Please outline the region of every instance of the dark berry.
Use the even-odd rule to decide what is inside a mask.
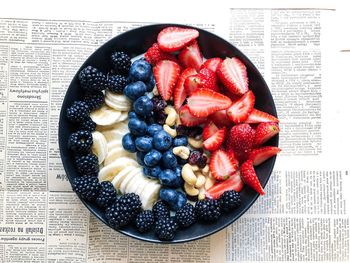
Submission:
[[[136,216],[136,215],[141,209],[142,204],[139,196],[134,193],[123,194],[118,200],[118,204],[119,203],[128,207],[132,212],[130,212],[133,217]]]
[[[192,127],[188,127],[188,136],[194,138],[202,134],[203,132],[203,128],[199,126],[196,126]]]
[[[87,117],[84,121],[80,123],[79,128],[79,130],[85,130],[91,132],[95,131],[96,129],[96,123],[89,117]]]
[[[208,159],[206,155],[202,154],[200,158],[198,159],[197,163],[196,163],[198,167],[202,169],[203,168],[205,167],[207,163],[207,159]]]
[[[150,210],[145,210],[147,211],[143,211],[137,215],[135,222],[136,227],[139,232],[144,233],[149,231],[154,228],[155,218],[154,220],[153,212]]]
[[[161,96],[154,96],[152,99],[153,106],[153,110],[156,112],[164,110],[167,105],[166,101],[161,98]]]
[[[179,227],[184,228],[188,227],[196,222],[196,218],[194,206],[189,203],[186,204],[181,208],[177,211],[175,217],[179,226]]]
[[[183,125],[179,125],[176,127],[177,135],[180,136],[187,136],[188,134],[188,127],[187,127]]]
[[[105,215],[108,223],[112,228],[117,229],[127,225],[132,222],[133,218],[132,214],[133,214],[128,207],[117,202],[116,202],[110,206],[106,209]]]
[[[160,112],[155,112],[154,114],[155,122],[161,125],[164,125],[165,123],[165,119],[166,121],[167,116],[164,111],[158,111]]]
[[[200,200],[196,202],[195,209],[196,215],[198,220],[205,222],[213,222],[218,220],[221,214],[221,211],[220,206],[218,200],[208,199],[204,200]]]
[[[103,92],[99,91],[89,91],[91,92],[87,92],[84,96],[84,101],[88,106],[90,111],[92,111],[98,109],[103,105],[104,101],[104,96]]]
[[[125,52],[121,51],[116,51],[118,52],[114,52],[111,56],[111,61],[115,71],[123,75],[127,75],[128,72],[131,66],[131,60],[130,58]]]
[[[76,177],[73,182],[72,184],[72,188],[74,192],[83,199],[88,201],[92,201],[95,200],[98,195],[100,189],[100,185],[98,181],[98,178],[94,176],[83,176],[79,177]]]
[[[101,188],[98,196],[96,200],[96,204],[103,209],[105,209],[109,206],[114,203],[117,198],[117,195],[116,190],[111,182],[107,181],[105,181],[101,183]]]
[[[168,206],[163,201],[159,201],[153,206],[152,210],[155,218],[157,220],[164,217],[170,217],[170,211]]]
[[[86,155],[80,155],[76,156],[75,160],[77,169],[78,169],[78,172],[83,175],[88,175],[97,176],[97,175],[99,171],[99,164],[97,156],[93,154],[88,154]]]
[[[169,217],[163,217],[156,221],[155,229],[155,233],[157,237],[161,240],[169,241],[174,239],[177,228],[177,224],[175,220]]]
[[[72,106],[67,109],[67,117],[71,122],[78,123],[84,121],[89,115],[89,108],[87,104],[85,102],[81,101],[75,101],[72,105]]]
[[[111,91],[115,93],[123,93],[124,90],[128,82],[126,77],[122,75],[112,75],[108,77],[108,89]]]
[[[192,150],[190,153],[188,160],[188,163],[192,165],[197,165],[199,159],[201,158],[202,154],[202,153],[196,150]]]
[[[93,139],[91,133],[91,132],[84,130],[80,130],[76,132],[71,134],[69,137],[68,142],[68,148],[76,153],[80,154],[84,154],[89,152],[91,147],[93,143]]]
[[[97,69],[91,66],[86,66],[79,74],[79,80],[81,85],[83,89],[90,91],[101,91],[107,88],[107,77],[101,72]]]
[[[225,212],[229,212],[234,210],[235,209],[240,206],[241,202],[240,194],[237,192],[233,190],[229,190],[231,191],[225,191],[220,197],[219,201],[221,209]]]

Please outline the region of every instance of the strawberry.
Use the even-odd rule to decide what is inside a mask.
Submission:
[[[255,101],[255,97],[252,91],[250,89],[248,92],[244,94],[241,98],[233,102],[231,106],[227,109],[227,114],[229,119],[234,122],[236,123],[240,123],[245,121],[252,110],[254,106]]]
[[[267,146],[259,148],[258,148],[251,151],[249,155],[249,159],[253,161],[253,165],[256,166],[262,163],[273,156],[279,153],[281,150],[280,148],[272,146]]]
[[[199,118],[194,116],[190,113],[188,105],[185,105],[181,107],[179,113],[180,120],[182,125],[184,125],[188,127],[196,126],[200,124],[205,123],[207,119],[205,118]]]
[[[240,124],[233,126],[230,131],[228,143],[228,145],[227,145],[229,149],[233,150],[234,153],[236,158],[241,162],[245,161],[249,156],[249,154],[252,149],[255,137],[255,133],[254,129],[251,128],[249,124]]]
[[[175,62],[168,60],[163,60],[159,62],[158,62],[154,68],[153,71],[156,82],[157,87],[159,93],[164,100],[169,100],[172,96],[174,87],[175,87],[177,81],[181,70],[179,65]]]
[[[256,109],[254,108],[251,112],[248,117],[245,121],[245,123],[253,123],[270,122],[274,122],[278,123],[279,122],[278,118],[267,113]]]
[[[187,77],[197,73],[195,69],[191,68],[186,68],[181,74],[178,80],[174,90],[174,105],[177,111],[181,107],[186,98],[186,91],[184,85],[184,83]]]
[[[219,130],[217,126],[211,121],[209,122],[204,126],[202,136],[204,141],[205,140],[206,140]]]
[[[198,89],[187,99],[189,108],[191,114],[197,117],[206,117],[215,112],[219,110],[226,109],[231,105],[231,100],[227,97],[219,93],[209,89]]]
[[[211,152],[218,150],[221,146],[224,143],[227,132],[227,131],[226,127],[224,127],[217,131],[211,136],[203,142],[203,148]]]
[[[234,190],[237,192],[241,191],[244,185],[244,184],[239,173],[240,172],[236,172],[226,180],[219,182],[215,183],[212,187],[207,190],[205,194],[207,198],[212,199],[219,199],[220,197],[225,191]]]
[[[255,132],[256,130],[255,141],[255,146],[257,146],[261,145],[277,134],[278,134],[280,130],[277,123],[271,122],[263,122],[265,123],[261,123],[256,127]]]
[[[200,83],[199,85],[200,81],[199,78],[197,74],[191,76],[188,76],[186,79],[184,83],[184,85],[186,92],[188,95],[192,95],[192,94],[195,90],[199,89]]]
[[[203,61],[203,57],[199,48],[197,41],[194,41],[182,49],[178,56],[180,62],[186,69],[186,67],[190,67],[195,68],[198,72]]]
[[[219,91],[218,80],[215,72],[209,69],[205,68],[204,68],[199,71],[198,75],[200,83],[200,88],[204,88],[211,89],[215,91]]]
[[[247,160],[241,165],[240,172],[242,178],[245,184],[246,184],[249,186],[261,195],[263,195],[265,194],[263,189],[260,183],[253,166],[253,161],[251,160]]]
[[[221,110],[214,113],[209,116],[209,119],[215,123],[215,125],[219,126],[220,127],[225,126],[230,127],[234,124],[228,117],[226,113],[226,110]]]
[[[217,150],[211,155],[210,162],[209,166],[211,174],[215,179],[220,180],[226,180],[236,172],[238,168],[238,163],[236,159],[234,159],[232,155],[223,150]]]
[[[216,71],[219,65],[222,61],[222,59],[217,57],[213,57],[215,58],[211,58],[207,60],[201,65],[200,70],[204,68],[206,68],[212,70],[213,72],[217,72]]]
[[[237,95],[242,95],[248,91],[248,82],[247,71],[245,66],[238,58],[234,57],[232,58],[227,58],[218,66],[217,71],[218,76],[227,89],[228,89],[233,93]]]
[[[174,55],[170,54],[165,52],[160,49],[158,43],[154,43],[146,52],[144,56],[147,61],[153,66],[157,64],[157,62],[161,61],[162,60],[170,60],[176,62],[177,62],[177,60]]]
[[[199,36],[199,32],[197,30],[189,28],[173,27],[167,27],[160,31],[157,38],[157,41],[159,45],[160,49],[166,52],[173,52],[179,50],[185,46],[193,40]]]

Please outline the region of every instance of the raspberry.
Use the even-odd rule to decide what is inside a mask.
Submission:
[[[155,64],[161,60],[171,60],[176,62],[176,60],[175,56],[172,55],[161,50],[156,42],[146,51],[145,56],[145,58],[148,62],[154,66]]]

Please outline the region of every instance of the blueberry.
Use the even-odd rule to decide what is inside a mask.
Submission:
[[[145,122],[135,118],[131,118],[128,123],[128,127],[131,133],[132,134],[138,136],[142,136],[146,134],[147,130],[147,124]]]
[[[124,149],[128,151],[133,153],[136,152],[135,139],[133,135],[129,133],[128,133],[124,135],[122,139],[122,145]]]
[[[176,203],[172,204],[170,204],[172,210],[176,211],[183,207],[187,202],[187,200],[186,196],[183,192],[177,191],[177,198],[178,196]]]
[[[149,79],[146,83],[147,91],[150,92],[152,91],[155,86],[156,82],[154,77],[152,73]]]
[[[162,185],[167,186],[172,188],[176,188],[177,186],[177,181],[178,179],[176,175],[173,171],[169,169],[164,169],[159,175],[159,180]]]
[[[181,146],[187,146],[188,144],[188,140],[186,136],[178,136],[174,138],[173,145],[174,147]]]
[[[176,188],[179,188],[183,186],[184,185],[184,181],[182,177],[182,172],[181,174],[182,168],[180,166],[176,166],[173,170],[177,177],[177,183],[175,185]]]
[[[141,166],[145,166],[144,160],[145,154],[144,152],[138,152],[136,153],[137,161]]]
[[[140,96],[133,104],[133,108],[135,112],[139,115],[144,116],[149,116],[152,114],[153,108],[153,104],[151,100],[148,96]]]
[[[153,145],[152,144],[153,138],[148,136],[144,136],[136,138],[135,143],[136,149],[143,152],[148,152],[152,149]]]
[[[164,201],[170,205],[172,204],[176,204],[178,200],[178,192],[176,190],[167,188],[162,188],[160,191],[160,196],[159,194],[160,199]]]
[[[172,140],[173,140],[171,136],[163,130],[161,131],[160,131],[153,136],[153,143],[154,147],[158,150],[164,151],[169,149],[170,148],[172,144]]]
[[[124,90],[124,95],[133,101],[142,96],[145,94],[146,90],[147,89],[145,84],[141,81],[137,81],[127,85]]]
[[[147,133],[151,136],[153,136],[160,131],[163,130],[162,126],[158,124],[153,124],[149,125],[147,129]]]
[[[133,62],[129,71],[129,76],[127,77],[133,81],[148,81],[150,77],[152,72],[152,68],[150,64],[145,60],[144,59],[140,59]]]
[[[138,119],[139,118],[137,114],[133,111],[130,111],[128,114],[128,119],[137,118]]]
[[[158,177],[162,170],[161,169],[159,166],[154,166],[156,167],[145,167],[144,166],[143,171],[145,175],[145,176],[151,179],[158,179]]]
[[[164,152],[162,158],[162,164],[164,168],[168,168],[172,169],[176,167],[178,165],[176,156],[173,154],[172,150],[167,150],[169,151]]]
[[[144,158],[144,162],[147,166],[152,167],[156,166],[160,161],[162,157],[162,154],[158,151],[153,149],[146,154]]]

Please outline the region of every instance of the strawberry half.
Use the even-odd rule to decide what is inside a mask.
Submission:
[[[179,115],[181,123],[182,124],[188,127],[192,127],[206,122],[208,120],[205,118],[199,118],[194,116],[190,113],[188,105],[185,105],[180,108]]]
[[[219,65],[222,61],[222,59],[217,57],[213,57],[215,58],[211,58],[207,60],[201,65],[200,70],[204,68],[206,68],[212,70],[213,72],[217,72],[216,71]]]
[[[191,114],[197,117],[206,117],[215,112],[219,110],[227,109],[231,104],[231,99],[219,93],[209,89],[198,89],[187,99],[188,103],[189,111],[190,109]]]
[[[256,166],[262,163],[273,156],[279,153],[281,150],[280,148],[272,146],[267,146],[259,148],[258,148],[251,151],[249,155],[249,159],[253,161],[253,165]]]
[[[219,130],[217,126],[211,121],[204,126],[202,136],[203,140],[206,140]]]
[[[240,123],[245,121],[248,117],[248,116],[253,109],[255,101],[255,97],[252,91],[250,89],[248,92],[244,94],[241,98],[236,101],[233,102],[231,106],[227,109],[227,115],[230,120],[236,123]]]
[[[197,73],[195,69],[191,68],[186,68],[181,74],[178,80],[174,90],[174,105],[176,110],[179,110],[186,98],[186,91],[184,85],[184,83],[187,78],[188,77]]]
[[[210,115],[209,118],[212,121],[219,127],[226,126],[226,127],[230,127],[234,124],[228,117],[226,113],[226,110],[220,110]]]
[[[177,62],[177,60],[175,56],[171,54],[165,52],[160,49],[158,44],[156,43],[154,43],[146,52],[144,56],[147,62],[148,61],[152,66],[156,65],[159,61],[164,60],[170,60],[176,62]]]
[[[199,71],[198,75],[200,83],[199,82],[200,88],[204,88],[211,89],[215,91],[219,91],[221,89],[219,89],[217,76],[215,72],[209,69],[205,68]]]
[[[163,60],[159,62],[158,62],[154,68],[153,71],[156,82],[156,84],[159,93],[164,100],[169,100],[172,96],[174,88],[177,82],[178,78],[180,74],[180,66],[175,62],[168,60]]]
[[[228,145],[227,145],[229,149],[233,150],[234,153],[236,158],[241,162],[247,160],[251,151],[252,150],[255,137],[255,130],[251,128],[249,124],[240,124],[236,125],[231,128],[229,136]]]
[[[187,95],[192,95],[192,94],[195,90],[199,89],[200,85],[200,80],[197,74],[194,75],[190,76],[189,75],[186,79],[184,83],[184,85]]]
[[[178,56],[180,62],[186,69],[186,67],[190,67],[195,68],[198,72],[203,61],[203,57],[198,45],[197,41],[194,41],[188,45],[181,50]]]
[[[227,131],[226,127],[223,127],[223,128],[217,131],[207,139],[203,142],[203,148],[211,152],[218,150],[221,146],[224,143],[227,132]]]
[[[179,50],[185,46],[193,40],[199,36],[199,32],[197,30],[189,28],[173,27],[167,27],[165,28],[159,32],[157,39],[160,49],[167,52],[173,52]]]
[[[253,166],[253,162],[252,160],[248,160],[242,164],[240,169],[240,173],[243,180],[245,184],[246,184],[249,186],[261,195],[264,195],[265,193],[260,183]]]
[[[231,176],[226,180],[217,183],[207,190],[205,194],[207,198],[212,199],[219,199],[222,194],[226,191],[233,190],[237,192],[241,191],[244,185],[244,184],[240,176],[239,172],[237,172]]]
[[[242,95],[248,91],[248,80],[247,71],[245,66],[238,58],[234,57],[232,58],[226,58],[218,67],[217,72],[218,76],[226,88],[230,90],[233,93],[237,95]]]
[[[245,121],[245,123],[253,123],[270,122],[279,122],[278,118],[267,113],[256,109],[254,108],[251,112],[248,117]]]
[[[257,146],[261,145],[270,139],[274,136],[279,133],[280,130],[277,123],[271,122],[263,122],[265,123],[261,123],[256,127],[255,132],[256,130],[255,141],[255,146]]]
[[[210,162],[209,166],[211,174],[215,179],[220,180],[226,180],[236,172],[238,168],[238,164],[237,160],[232,157],[234,156],[230,154],[223,150],[217,150],[211,155]]]

